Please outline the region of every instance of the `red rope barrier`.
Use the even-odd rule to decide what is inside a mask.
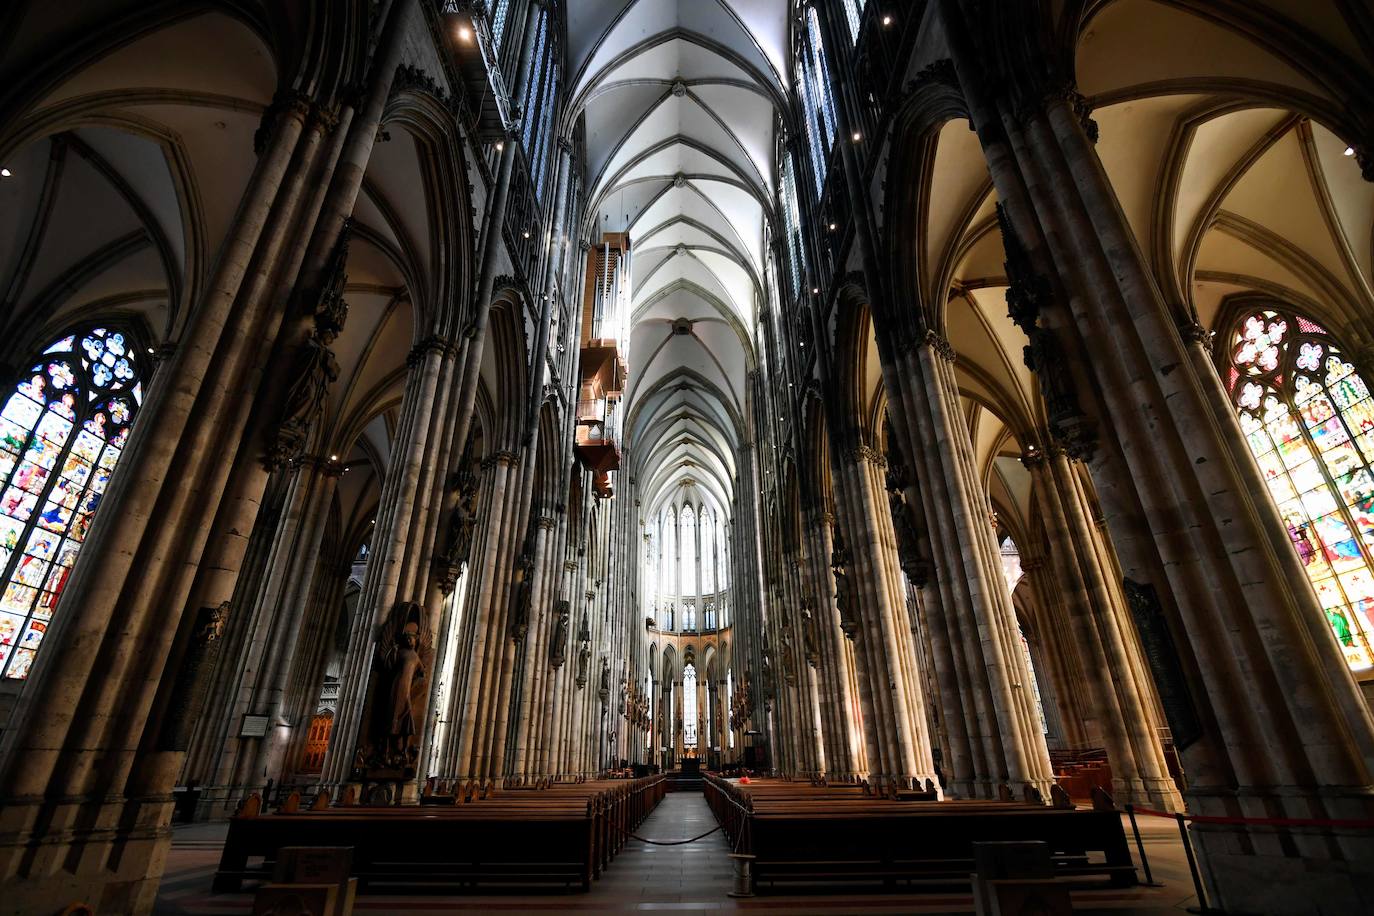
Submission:
[[[1132,810],[1141,814],[1175,820],[1180,816],[1186,820],[1202,824],[1220,824],[1289,827],[1329,827],[1359,829],[1374,829],[1374,820],[1342,820],[1307,818],[1253,818],[1186,814],[1178,815],[1137,806]]]

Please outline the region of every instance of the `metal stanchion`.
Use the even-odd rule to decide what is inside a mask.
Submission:
[[[1144,848],[1142,838],[1138,827],[1133,804],[1127,803],[1125,809],[1129,818],[1145,878],[1145,886],[1161,887],[1164,885],[1154,881]]]
[[[755,856],[746,854],[731,853],[730,857],[735,869],[733,890],[727,895],[733,898],[748,897],[754,896],[752,866]]]
[[[1186,818],[1184,814],[1178,812],[1175,816],[1178,824],[1187,862],[1189,867],[1199,904],[1198,909],[1189,911],[1205,914],[1209,914],[1218,912],[1209,906],[1205,889],[1202,882],[1186,825]]]

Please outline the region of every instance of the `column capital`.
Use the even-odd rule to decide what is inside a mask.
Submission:
[[[482,469],[489,469],[494,467],[499,464],[503,464],[510,468],[518,465],[520,461],[520,457],[518,453],[510,450],[499,450],[492,453],[482,460],[481,465]]]
[[[1210,355],[1213,351],[1215,332],[1209,330],[1199,322],[1195,320],[1180,323],[1179,332],[1185,344],[1195,344],[1201,346],[1203,350]]]
[[[946,337],[931,329],[927,329],[922,342],[933,350],[940,357],[951,363],[957,359],[957,353]]]
[[[430,353],[446,356],[452,356],[455,348],[450,340],[437,334],[430,334],[414,345],[407,355],[406,364],[408,368],[413,368],[423,363]]]

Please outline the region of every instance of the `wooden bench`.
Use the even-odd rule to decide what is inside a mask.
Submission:
[[[1137,881],[1118,812],[1059,809],[1024,802],[978,801],[911,802],[835,791],[831,788],[761,780],[741,787],[715,777],[707,777],[705,792],[708,803],[739,853],[753,856],[752,870],[755,882],[831,882],[930,885],[967,885],[974,868],[974,842],[1036,840],[1049,844],[1057,877],[1130,886]]]
[[[488,785],[485,792],[459,792],[448,805],[367,807],[356,806],[260,815],[251,800],[231,821],[213,886],[215,892],[240,890],[243,880],[269,880],[278,849],[288,846],[352,846],[354,871],[361,890],[393,889],[432,890],[500,885],[523,886],[534,884],[577,886],[585,891],[624,844],[626,832],[637,826],[664,796],[663,777],[554,785],[538,790],[507,793]]]

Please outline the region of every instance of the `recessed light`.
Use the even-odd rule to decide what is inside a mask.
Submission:
[[[10,169],[6,168],[0,168],[0,178],[7,178],[12,177],[12,173]]]
[[[1344,156],[1349,157],[1353,157],[1356,151],[1352,146],[1348,146],[1344,151]],[[8,170],[0,170],[0,174],[7,178],[9,174]]]

